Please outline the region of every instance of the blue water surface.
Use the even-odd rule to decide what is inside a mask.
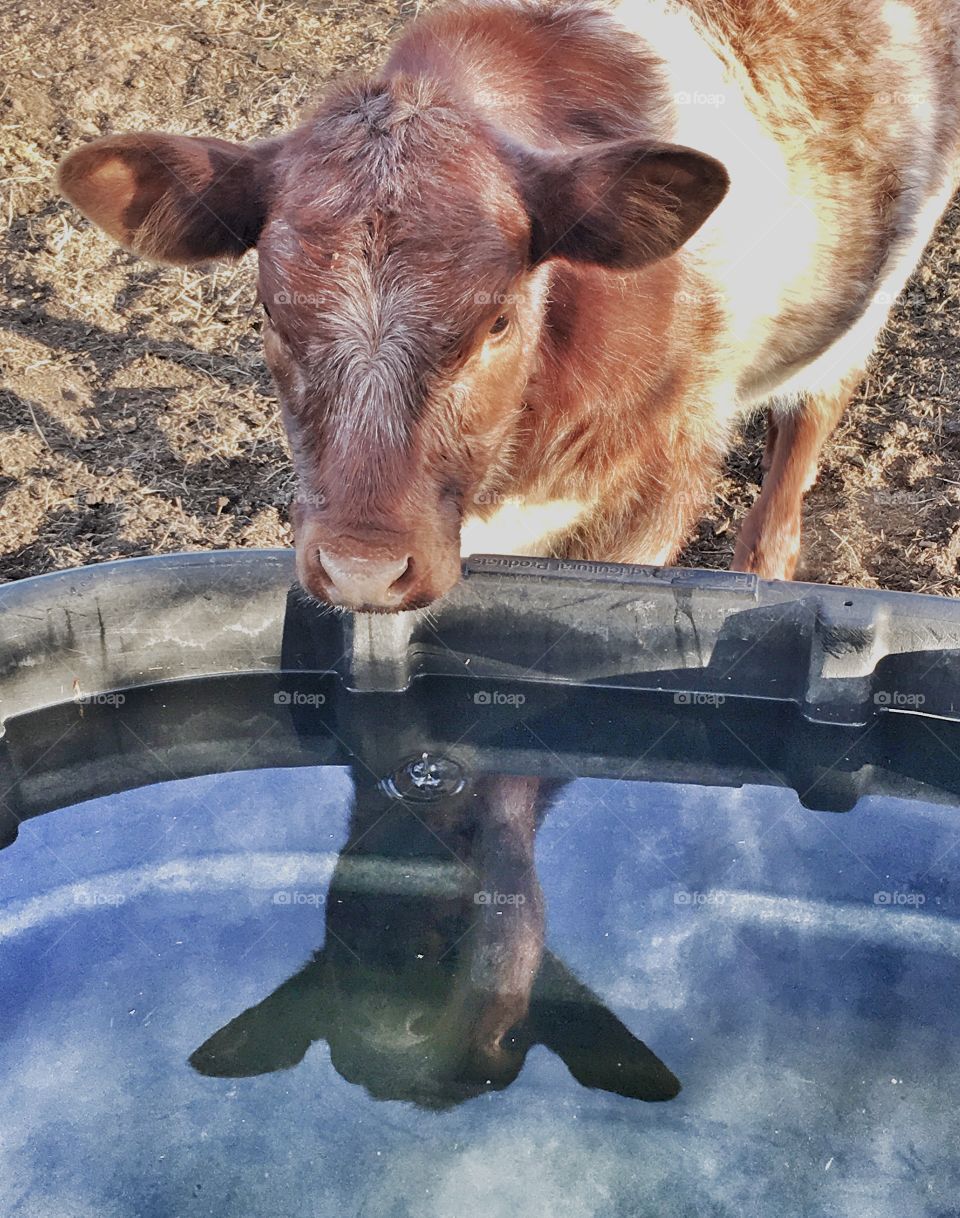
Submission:
[[[552,1050],[536,1043],[513,1084],[437,1110],[402,1100],[377,1100],[338,1073],[322,1036],[295,1067],[238,1079],[204,1076],[188,1058],[208,1037],[282,985],[325,945],[327,890],[349,830],[353,787],[347,770],[317,768],[228,774],[173,782],[97,800],[28,821],[0,859],[0,1210],[11,1218],[278,1218],[583,1218],[591,1216],[946,1218],[960,1214],[960,1147],[955,1116],[960,1098],[960,912],[957,905],[960,826],[954,810],[870,797],[845,815],[810,812],[788,790],[734,790],[578,779],[562,790],[537,835],[536,868],[546,904],[546,946],[683,1084],[676,1098],[654,1104],[580,1084]]]

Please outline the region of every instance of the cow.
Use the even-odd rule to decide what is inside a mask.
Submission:
[[[668,565],[688,537],[747,414],[766,409],[770,421],[763,488],[739,532],[733,566],[766,578],[790,578],[799,558],[802,499],[816,477],[819,454],[860,381],[886,318],[956,188],[960,119],[960,0],[474,0],[430,9],[405,28],[380,70],[333,84],[315,112],[293,132],[249,144],[155,132],[108,136],[72,152],[59,169],[62,194],[125,248],[154,261],[188,266],[257,252],[265,356],[274,378],[300,488],[292,508],[299,582],[318,601],[355,610],[387,612],[426,607],[459,579],[461,552],[485,551]]]

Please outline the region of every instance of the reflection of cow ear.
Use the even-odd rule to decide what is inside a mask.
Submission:
[[[259,1004],[248,1009],[214,1034],[189,1057],[190,1065],[201,1074],[213,1077],[243,1077],[270,1073],[298,1065],[314,1042],[324,1036],[327,1024],[325,967],[321,955]]]
[[[662,1101],[674,1098],[681,1089],[681,1084],[668,1067],[555,958],[548,951],[535,986],[531,1008],[532,1030],[534,1037],[555,1053],[581,1085],[645,1101]]]

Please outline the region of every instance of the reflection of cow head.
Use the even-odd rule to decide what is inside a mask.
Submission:
[[[189,1059],[200,1074],[235,1077],[261,1074],[298,1065],[314,1041],[326,1038],[336,1071],[377,1099],[402,1099],[435,1109],[450,1106],[488,1090],[505,1088],[518,1076],[530,1047],[541,1042],[559,1055],[580,1083],[639,1099],[662,1100],[676,1096],[680,1084],[666,1066],[543,947],[543,904],[532,863],[538,786],[533,779],[488,779],[479,789],[441,805],[410,807],[396,802],[386,807],[374,788],[358,782],[358,805],[351,824],[351,840],[340,856],[326,902],[326,944],[311,961],[260,1004],[244,1012],[207,1040]]]

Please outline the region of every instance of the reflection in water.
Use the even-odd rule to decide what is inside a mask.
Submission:
[[[0,1210],[4,1218],[275,1218],[280,1215],[446,1218],[686,1218],[801,1214],[821,1218],[948,1218],[960,1193],[960,1140],[945,1117],[959,1102],[960,964],[955,811],[917,802],[874,800],[829,821],[801,807],[793,793],[578,779],[554,794],[541,821],[528,784],[510,779],[425,808],[392,801],[337,767],[221,774],[124,793],[30,820],[0,860]],[[643,1037],[684,1082],[672,1103],[646,1104],[624,1096],[670,1094],[677,1083],[622,1025]],[[381,775],[420,752],[408,738],[371,768]],[[542,945],[540,884],[546,901],[546,953]],[[537,880],[528,866],[535,825]],[[493,892],[528,900],[494,904]],[[386,1105],[370,1095],[416,1100]]]
[[[221,1077],[258,1076],[298,1065],[314,1042],[325,1038],[338,1073],[377,1099],[408,1100],[428,1108],[447,1108],[486,1091],[504,1089],[518,1077],[530,1048],[539,1043],[554,1051],[581,1085],[645,1101],[671,1100],[681,1088],[674,1074],[544,946],[544,903],[534,864],[535,834],[552,789],[532,778],[489,777],[436,801],[397,800],[357,768],[355,805],[347,844],[341,852],[326,899],[326,943],[304,967],[261,1002],[236,1017],[192,1054],[189,1062],[202,1074]]]

